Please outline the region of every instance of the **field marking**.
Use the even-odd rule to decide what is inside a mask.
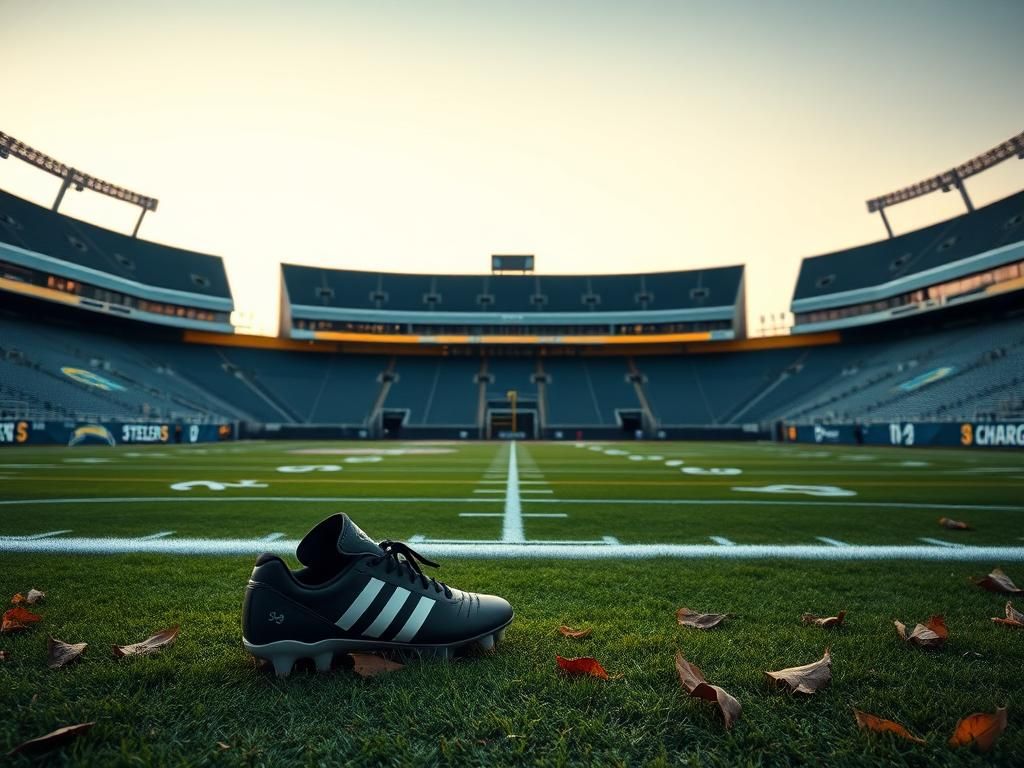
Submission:
[[[709,538],[717,544],[721,546],[727,546],[729,547],[736,546],[735,542],[727,538],[719,536],[710,536]]]
[[[967,546],[966,544],[951,542],[928,537],[920,537],[919,540],[933,545],[952,548],[961,548]]]
[[[162,531],[156,533],[141,537],[140,536],[141,540],[153,540],[167,537],[173,535],[176,531]]]
[[[746,545],[724,546],[713,544],[617,544],[613,537],[605,537],[599,542],[505,542],[466,540],[426,541],[424,537],[413,537],[409,539],[427,557],[573,559],[642,559],[660,557],[691,559],[784,559],[829,561],[844,560],[901,560],[995,562],[1024,562],[1024,547],[992,546],[873,545],[853,545],[842,547],[823,545]],[[139,538],[53,538],[9,538],[0,538],[0,553],[71,554],[127,554],[138,553],[180,555],[256,555],[266,551],[293,555],[299,540],[176,538],[147,539]]]
[[[332,503],[444,503],[502,503],[501,499],[458,497],[319,496],[313,497],[291,496],[209,496],[187,497],[179,496],[50,498],[20,499],[0,499],[0,506],[64,504],[98,504],[175,502],[179,504],[245,502]],[[788,506],[926,509],[955,510],[1024,511],[1023,505],[997,505],[912,502],[824,501],[749,499],[609,499],[538,498],[529,500],[529,504],[638,505],[698,506]]]
[[[518,479],[517,452],[517,444],[512,440],[509,444],[509,458],[507,470],[507,481],[502,532],[502,543],[520,543],[526,541],[522,519],[522,512]]]
[[[260,539],[262,541],[269,542],[276,541],[283,538],[286,535],[282,532],[274,532],[265,536]]]
[[[537,480],[519,480],[520,485],[542,485],[547,484],[543,481]],[[506,483],[505,479],[486,479],[479,481],[482,484],[504,484]]]
[[[820,541],[831,546],[836,547],[844,547],[851,546],[847,543],[842,541],[827,537],[821,536],[816,536],[815,538]]]
[[[0,536],[0,539],[5,540],[20,541],[39,540],[56,536],[63,534],[72,532],[72,529],[64,529],[62,530],[58,530],[36,534],[26,535]]]
[[[568,518],[568,513],[522,513],[522,518]],[[492,518],[499,517],[504,517],[504,513],[468,512],[463,512],[458,515],[460,517],[488,517]]]

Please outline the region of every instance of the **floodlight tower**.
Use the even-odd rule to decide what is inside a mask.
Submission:
[[[961,195],[968,212],[973,212],[974,207],[963,182],[969,177],[982,172],[1012,157],[1024,160],[1024,131],[995,147],[953,168],[896,191],[866,201],[869,213],[879,212],[889,237],[895,237],[885,211],[886,207],[917,198],[938,190],[948,192],[955,188]]]
[[[159,202],[156,198],[148,197],[84,173],[57,160],[0,131],[0,159],[6,159],[13,156],[61,179],[62,183],[52,206],[52,211],[58,211],[68,189],[72,187],[77,191],[88,189],[140,207],[141,210],[131,236],[136,238],[144,216],[147,211],[156,211]]]

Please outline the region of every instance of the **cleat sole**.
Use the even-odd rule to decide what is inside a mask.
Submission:
[[[288,677],[297,661],[305,659],[312,660],[318,672],[330,671],[335,654],[357,652],[396,652],[403,661],[428,658],[447,660],[453,658],[460,653],[479,648],[489,652],[503,639],[508,623],[502,628],[474,637],[443,645],[422,645],[360,640],[328,639],[312,643],[286,640],[260,645],[249,643],[243,636],[243,646],[247,652],[270,663],[278,677]]]

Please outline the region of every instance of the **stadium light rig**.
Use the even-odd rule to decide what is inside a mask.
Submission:
[[[146,196],[84,173],[59,161],[0,131],[0,159],[6,159],[12,156],[62,179],[61,187],[52,206],[53,211],[57,212],[67,190],[73,186],[77,192],[86,189],[141,207],[141,211],[131,236],[136,237],[143,218],[146,212],[157,210],[159,199]]]
[[[866,201],[869,213],[879,212],[889,237],[895,237],[885,212],[885,208],[923,196],[939,190],[948,192],[955,188],[960,192],[968,212],[972,212],[974,207],[964,185],[966,179],[984,171],[1010,158],[1024,159],[1024,131],[995,147],[953,168],[898,190]]]

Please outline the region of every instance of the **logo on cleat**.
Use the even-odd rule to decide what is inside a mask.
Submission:
[[[285,619],[285,615],[282,613],[278,613],[275,611],[271,611],[268,617],[268,621],[279,625],[283,623]]]

